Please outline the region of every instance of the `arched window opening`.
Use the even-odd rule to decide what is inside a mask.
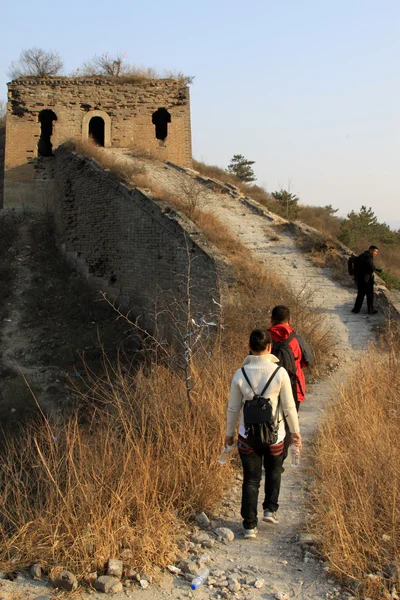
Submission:
[[[38,143],[38,154],[41,156],[48,157],[53,155],[53,149],[51,139],[53,132],[53,122],[57,120],[56,114],[52,110],[47,109],[40,111],[38,119],[41,125],[41,134]]]
[[[167,138],[168,132],[168,125],[171,121],[171,117],[170,113],[166,109],[162,107],[153,113],[152,118],[152,122],[155,126],[155,132],[156,138],[163,141]]]
[[[105,124],[103,118],[99,116],[95,116],[90,119],[89,124],[89,131],[88,129],[89,137],[98,145],[104,147],[105,135]]]

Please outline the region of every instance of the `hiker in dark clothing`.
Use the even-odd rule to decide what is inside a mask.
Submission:
[[[355,271],[354,275],[358,290],[357,296],[355,302],[354,308],[352,310],[353,313],[359,313],[361,309],[365,295],[367,299],[367,306],[368,314],[375,314],[378,312],[373,308],[374,290],[374,272],[380,272],[383,270],[376,267],[374,263],[374,258],[378,253],[378,248],[372,244],[368,250],[358,256],[355,262]]]

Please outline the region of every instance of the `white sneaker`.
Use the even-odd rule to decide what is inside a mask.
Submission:
[[[276,514],[278,513],[266,510],[265,509],[263,517],[263,521],[272,523],[277,524],[279,523],[279,520],[277,518]]]
[[[256,528],[252,528],[254,529],[244,529],[244,539],[255,539],[258,532],[258,529]]]

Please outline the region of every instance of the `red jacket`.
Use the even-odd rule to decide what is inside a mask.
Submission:
[[[296,367],[296,373],[298,381],[297,384],[297,398],[299,402],[303,402],[305,395],[306,385],[303,367],[307,366],[303,359],[300,345],[296,338],[294,338],[289,342],[289,346],[294,355]],[[273,342],[280,342],[288,338],[290,334],[294,331],[288,324],[276,324],[267,329],[271,335]]]

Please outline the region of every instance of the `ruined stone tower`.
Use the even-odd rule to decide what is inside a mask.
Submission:
[[[100,146],[121,148],[138,147],[145,148],[163,160],[170,160],[183,166],[191,166],[191,136],[189,88],[179,80],[167,79],[134,81],[127,79],[48,77],[44,78],[22,77],[8,84],[8,96],[4,174],[4,208],[40,208],[52,205],[53,189],[53,153],[57,146],[70,139],[87,139],[91,136]]]

